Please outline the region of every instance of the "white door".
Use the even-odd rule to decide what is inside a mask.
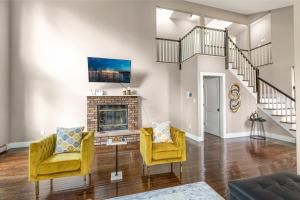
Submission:
[[[218,77],[204,77],[204,127],[204,131],[215,135],[220,136],[220,78]]]

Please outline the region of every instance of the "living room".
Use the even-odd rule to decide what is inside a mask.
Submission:
[[[221,0],[208,3],[202,0],[188,1],[181,0],[169,1],[76,1],[2,0],[0,4],[0,24],[3,28],[0,34],[0,43],[2,47],[0,54],[0,89],[2,96],[0,103],[0,124],[2,128],[0,135],[0,199],[105,199],[118,197],[126,199],[170,199],[177,195],[178,199],[193,198],[187,195],[202,193],[204,199],[232,199],[228,182],[236,180],[275,174],[284,171],[297,175],[297,140],[295,99],[299,93],[292,80],[291,66],[295,66],[296,78],[299,53],[297,43],[299,35],[299,4],[288,0],[280,0],[276,3],[256,1],[245,6],[233,0],[227,5]],[[58,151],[56,138],[66,130],[61,128],[72,128],[72,134],[79,132],[81,138],[76,156],[83,160],[78,173],[73,172],[74,165],[60,166],[60,170],[73,169],[59,175],[47,172],[51,167],[45,167],[45,172],[41,177],[32,175],[39,168],[39,164],[32,162],[39,155],[42,162],[56,153],[47,155],[48,149]],[[156,126],[167,126],[167,135],[178,148],[179,156],[169,159],[170,154],[156,154],[165,158],[158,161],[148,160],[147,148],[160,145],[149,142],[149,135]],[[220,91],[218,118],[212,118],[211,129],[218,123],[218,134],[208,130],[206,94],[202,84],[209,78],[219,77]],[[255,61],[244,55],[253,49],[272,42],[272,61],[261,67],[252,65]],[[264,122],[264,140],[250,139],[251,122],[248,117],[254,112],[268,121]],[[199,48],[195,45],[192,51],[185,51],[185,41],[190,31],[197,37],[203,33],[215,38],[216,44],[204,39]],[[229,93],[233,83],[238,84],[240,98],[229,100]],[[167,51],[173,47],[171,63],[161,54],[160,47]],[[238,57],[240,63],[251,63],[242,66],[241,71],[232,70]],[[280,118],[267,111],[274,106],[281,114]],[[244,77],[248,78],[249,85],[240,80],[237,72],[245,73]],[[167,45],[169,40],[175,46],[159,46],[161,38]],[[169,193],[173,187],[180,187],[177,194]],[[260,77],[256,77],[255,68],[259,68]],[[44,138],[53,138],[41,145]],[[281,100],[279,108],[274,99]],[[213,27],[212,21],[221,27]],[[174,26],[166,26],[171,21]],[[230,22],[224,28],[224,22]]]

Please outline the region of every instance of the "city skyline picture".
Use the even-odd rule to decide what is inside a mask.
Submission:
[[[89,82],[105,82],[126,83],[130,83],[131,69],[131,60],[113,59],[108,58],[104,58],[88,57],[88,66]]]

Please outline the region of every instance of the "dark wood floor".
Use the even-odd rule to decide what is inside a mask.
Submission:
[[[223,140],[217,137],[207,134],[204,143],[196,143],[192,141],[187,141],[187,162],[184,163],[183,179],[180,181],[177,177],[179,174],[178,164],[174,168],[175,174],[170,173],[170,165],[164,165],[152,167],[151,185],[149,189],[147,181],[142,175],[142,160],[139,152],[139,148],[138,144],[132,144],[122,148],[119,155],[120,159],[120,167],[124,174],[124,180],[119,183],[110,183],[110,173],[114,170],[115,156],[113,147],[96,147],[95,156],[95,160],[92,172],[92,182],[91,186],[85,186],[82,177],[73,177],[58,179],[54,179],[54,188],[51,193],[48,181],[41,181],[40,189],[41,191],[40,199],[103,199],[146,191],[174,186],[181,184],[205,181],[219,193],[227,199],[228,193],[227,183],[231,180],[269,174],[279,171],[290,171],[295,172],[296,168],[296,158],[295,145],[274,140],[267,140],[266,144],[259,141],[251,141],[247,138],[240,138]],[[9,199],[34,199],[34,185],[28,182],[27,172],[28,170],[28,149],[20,149],[16,150],[11,150],[7,153],[0,155],[0,199]]]

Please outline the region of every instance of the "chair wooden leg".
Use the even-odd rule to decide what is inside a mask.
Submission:
[[[148,181],[148,185],[150,185],[150,168],[151,167],[147,166],[147,171]]]
[[[83,176],[84,184],[86,184],[86,175]]]
[[[144,168],[145,164],[143,160],[142,172],[143,170],[143,177],[145,175],[144,170]]]
[[[171,163],[171,173],[173,173],[173,163]]]
[[[183,167],[182,162],[180,162],[180,179],[182,179],[182,177]]]
[[[50,179],[50,190],[53,191],[53,179]]]
[[[39,196],[39,181],[36,181],[35,184],[35,190],[36,198],[40,197]]]
[[[89,174],[89,185],[91,185],[91,171]]]

